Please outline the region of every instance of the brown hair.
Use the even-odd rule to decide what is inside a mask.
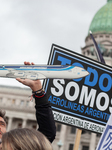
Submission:
[[[5,133],[4,135],[3,133],[2,140],[2,150],[8,150],[7,146],[10,145],[11,149],[14,150],[52,150],[52,148],[51,144],[45,136],[40,132],[33,129],[21,128],[19,129],[15,129]]]
[[[7,120],[5,115],[6,113],[6,111],[1,109],[0,110],[0,117],[2,117],[6,123],[7,125]]]

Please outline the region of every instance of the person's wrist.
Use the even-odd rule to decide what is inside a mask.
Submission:
[[[42,88],[37,91],[32,91],[32,94],[34,98],[42,98],[45,94],[45,90],[44,92],[43,88]]]
[[[35,91],[34,92],[39,90],[42,89],[42,85],[40,84],[36,85],[38,84],[34,84],[29,87],[33,90],[31,91]]]

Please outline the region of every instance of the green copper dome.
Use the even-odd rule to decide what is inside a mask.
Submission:
[[[112,0],[107,0],[107,4],[102,7],[95,15],[90,25],[89,30],[90,31],[92,31],[92,33],[112,33]]]

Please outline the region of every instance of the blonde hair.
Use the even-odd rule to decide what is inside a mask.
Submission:
[[[20,129],[15,129],[5,133],[4,135],[3,133],[2,140],[2,150],[8,150],[7,146],[9,145],[10,146],[12,150],[52,150],[52,148],[51,144],[45,136],[40,132],[32,129],[22,128]]]

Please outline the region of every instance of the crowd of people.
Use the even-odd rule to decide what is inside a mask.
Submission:
[[[55,122],[54,120],[51,106],[49,102],[46,94],[42,87],[41,81],[40,80],[36,80],[24,79],[17,78],[16,80],[20,82],[25,85],[30,87],[32,91],[32,94],[35,100],[36,118],[37,122],[39,126],[38,130],[30,129],[26,128],[14,129],[8,132],[6,131],[7,123],[5,112],[4,110],[0,110],[0,150],[52,150],[52,146],[51,144],[55,138],[56,132]],[[34,63],[24,62],[25,65],[34,65]]]

